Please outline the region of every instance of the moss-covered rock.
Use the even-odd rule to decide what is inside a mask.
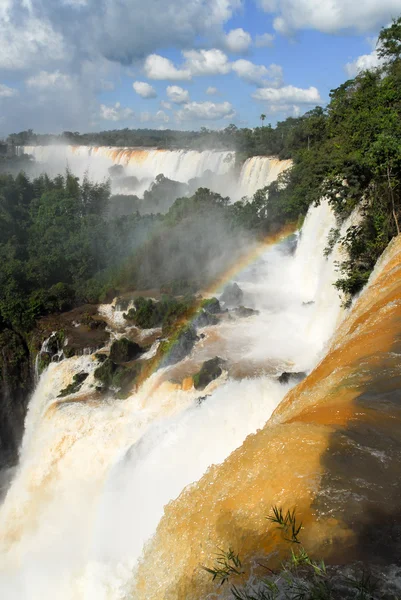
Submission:
[[[64,397],[74,393],[78,392],[82,386],[83,382],[87,379],[88,375],[88,373],[82,372],[79,373],[74,375],[73,378],[73,382],[67,386],[62,390],[58,396],[60,399],[60,397]]]
[[[204,310],[211,314],[218,314],[222,312],[221,306],[219,301],[217,298],[213,297],[213,298],[203,300],[201,305]]]
[[[138,344],[126,338],[120,338],[119,340],[115,340],[112,344],[110,350],[110,359],[114,362],[119,364],[129,362],[138,358],[145,350]]]
[[[200,371],[193,377],[194,386],[196,390],[201,390],[205,389],[210,382],[216,379],[221,376],[222,372],[222,365],[224,365],[224,360],[219,357],[214,358],[204,362],[202,366]]]
[[[127,366],[120,364],[118,365],[108,358],[95,370],[94,375],[103,385],[101,386],[104,390],[112,388],[119,391],[121,396],[129,390],[135,382],[141,372],[142,366],[140,363],[135,363],[131,365]]]
[[[94,377],[100,381],[105,387],[109,387],[112,383],[114,374],[116,370],[117,366],[112,360],[106,359],[94,372]]]

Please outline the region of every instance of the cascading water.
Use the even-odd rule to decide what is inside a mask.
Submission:
[[[124,167],[126,176],[132,176],[137,178],[140,184],[139,191],[143,192],[159,174],[176,181],[187,183],[190,179],[200,177],[207,171],[216,175],[224,175],[229,171],[236,155],[232,152],[215,151],[167,150],[140,148],[98,147],[82,146],[53,145],[51,146],[26,146],[18,148],[17,152],[32,155],[39,164],[46,165],[46,172],[60,173],[68,166],[74,174],[81,177],[86,173],[95,180],[102,180],[108,176],[108,168],[116,164]]]
[[[211,465],[222,462],[251,433],[263,426],[290,386],[278,383],[277,376],[284,371],[304,371],[312,368],[321,355],[340,315],[340,301],[335,294],[328,308],[322,288],[330,289],[336,276],[334,261],[321,256],[334,220],[326,201],[319,206],[310,208],[295,255],[291,256],[279,245],[266,249],[253,264],[237,274],[236,279],[244,293],[244,304],[260,311],[249,319],[226,321],[220,325],[202,329],[205,337],[197,343],[190,357],[178,364],[153,373],[138,391],[125,400],[106,398],[96,392],[93,371],[98,364],[94,356],[75,357],[51,364],[41,377],[30,403],[18,470],[0,511],[0,591],[7,600],[117,600],[132,598],[136,565],[145,544],[154,532],[168,502],[177,497],[186,486],[198,480]],[[170,383],[181,373],[217,354],[227,360],[228,374],[211,383],[202,394],[207,396],[203,402],[197,401],[201,393]],[[73,375],[83,371],[90,373],[79,393],[58,399],[59,392],[71,382]],[[327,320],[324,331],[316,332],[312,325],[323,309]],[[102,307],[104,314],[113,310]]]
[[[264,156],[255,156],[246,160],[242,167],[239,179],[239,199],[243,196],[252,197],[257,190],[263,188],[276,180],[280,174],[292,165],[292,160],[278,160],[277,158]]]
[[[86,173],[98,182],[108,176],[108,169],[115,164],[124,167],[125,175],[134,177],[139,181],[133,191],[141,196],[159,174],[176,181],[187,183],[194,178],[199,179],[198,186],[205,186],[225,195],[227,194],[235,201],[244,196],[252,197],[255,192],[277,179],[278,175],[291,166],[292,162],[288,160],[281,161],[273,157],[256,156],[246,160],[241,170],[238,182],[234,173],[235,152],[223,151],[167,150],[140,148],[97,147],[83,146],[51,145],[47,146],[25,146],[17,147],[17,152],[32,155],[39,166],[43,166],[47,173],[55,175],[63,171],[67,167],[80,178]],[[116,191],[128,193],[121,182],[115,180],[113,184]]]

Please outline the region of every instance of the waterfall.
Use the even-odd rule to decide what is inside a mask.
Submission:
[[[246,160],[242,167],[239,179],[239,198],[245,196],[252,197],[256,191],[268,185],[277,179],[280,174],[292,165],[292,160],[280,160],[274,157],[260,156],[255,156]]]
[[[132,597],[136,566],[146,543],[153,535],[167,503],[196,481],[214,464],[221,463],[252,433],[263,426],[292,384],[281,385],[276,377],[284,371],[308,371],[317,363],[333,331],[341,310],[339,298],[326,307],[325,298],[336,276],[334,262],[321,256],[335,220],[327,203],[322,201],[320,207],[310,207],[295,255],[290,255],[282,244],[266,248],[252,264],[237,274],[235,280],[244,292],[244,304],[260,312],[246,319],[226,320],[220,325],[205,328],[191,355],[180,364],[157,371],[127,400],[104,397],[97,392],[93,372],[99,364],[94,356],[75,357],[51,364],[42,374],[30,403],[17,473],[0,510],[0,592],[8,600],[122,600]],[[217,355],[226,359],[228,372],[201,393],[175,383],[189,369],[196,373],[203,361]],[[61,391],[82,371],[90,374],[78,393],[65,398],[58,398]],[[318,336],[313,329],[314,320],[324,310],[328,324]],[[102,313],[112,315],[115,308],[102,306]],[[208,396],[203,402],[196,401],[202,393]]]
[[[86,173],[99,182],[108,176],[108,169],[114,165],[123,166],[126,177],[134,177],[139,181],[132,191],[141,196],[160,173],[168,178],[184,183],[190,182],[194,178],[198,179],[198,186],[205,186],[224,195],[228,195],[234,200],[238,200],[244,196],[251,197],[257,190],[266,186],[277,179],[278,175],[291,166],[292,162],[288,160],[282,161],[273,157],[258,156],[247,159],[242,167],[238,181],[234,174],[235,152],[225,151],[167,150],[145,148],[99,147],[59,145],[49,145],[45,146],[25,146],[17,147],[17,152],[32,155],[40,168],[52,175],[60,174],[67,166],[75,175],[81,177]],[[112,183],[116,192],[127,192],[124,182],[117,179]],[[128,185],[133,185],[132,180]]]
[[[39,164],[44,166],[45,170],[55,174],[61,172],[68,166],[74,174],[81,177],[87,172],[92,179],[101,180],[108,176],[108,168],[114,165],[119,165],[125,168],[125,175],[137,178],[143,184],[138,189],[142,193],[159,174],[163,174],[167,178],[181,182],[186,183],[193,178],[200,178],[206,173],[217,175],[225,175],[233,165],[235,153],[222,151],[166,150],[146,148],[96,147],[84,146],[52,145],[47,146],[26,146],[17,148],[18,152],[32,155]]]

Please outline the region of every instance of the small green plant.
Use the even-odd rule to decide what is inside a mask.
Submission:
[[[272,508],[273,514],[268,516],[267,519],[271,522],[277,524],[277,528],[281,530],[283,534],[285,540],[296,544],[300,544],[299,538],[299,534],[302,528],[302,523],[298,524],[296,518],[295,513],[295,509],[291,510],[293,511],[288,510],[284,514],[282,507],[273,506]]]
[[[243,574],[241,561],[238,554],[236,554],[232,548],[227,551],[220,549],[216,555],[215,566],[212,568],[202,567],[205,571],[211,574],[213,581],[219,581],[221,586],[233,575],[239,575]]]

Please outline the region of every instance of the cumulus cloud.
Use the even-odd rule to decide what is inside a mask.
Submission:
[[[258,47],[272,47],[273,45],[275,36],[273,34],[267,33],[263,33],[265,34],[258,35],[256,36],[255,41],[255,46]]]
[[[182,69],[176,68],[171,60],[156,54],[151,54],[146,59],[144,65],[144,71],[149,79],[158,80],[187,80],[191,79],[191,72],[187,69]]]
[[[394,15],[398,15],[400,11],[400,0],[366,0],[362,2],[352,2],[345,0],[260,0],[260,5],[266,12],[276,14],[274,21],[274,28],[279,32],[285,34],[302,29],[314,29],[327,33],[335,33],[343,30],[352,29],[360,32],[374,30],[387,23]]]
[[[224,37],[224,27],[241,4],[241,0],[169,0],[152,0],[149,4],[138,0],[121,0],[114,2],[107,0],[15,0],[1,0],[0,5],[0,75],[9,80],[29,81],[24,94],[20,94],[18,102],[6,104],[5,120],[11,131],[17,128],[32,127],[38,130],[86,129],[100,117],[99,105],[96,96],[99,91],[112,89],[112,80],[119,80],[121,76],[120,65],[139,64],[146,56],[155,54],[164,47],[191,48],[198,39],[215,40]],[[173,78],[187,80],[191,78],[190,72],[170,71],[164,59],[149,61],[148,66],[155,79]],[[47,99],[44,92],[50,79],[42,76],[41,73],[53,74],[57,72],[66,76],[63,81],[59,76]],[[70,95],[63,93],[69,84],[66,77],[70,77]]]
[[[345,65],[345,70],[349,77],[355,77],[359,73],[365,70],[370,70],[375,68],[381,65],[383,61],[382,61],[374,50],[372,53],[360,56],[355,60]]]
[[[259,89],[252,94],[252,98],[259,100],[266,101],[273,104],[289,103],[300,104],[317,104],[321,103],[321,98],[319,92],[316,87],[310,87],[307,89],[299,88],[290,85],[288,86],[284,86],[280,88],[263,88]]]
[[[160,110],[156,112],[155,119],[156,121],[161,122],[168,123],[170,120],[170,118],[164,111]]]
[[[283,76],[282,66],[271,64],[268,68],[263,65],[256,65],[249,61],[241,58],[233,63],[232,68],[240,78],[249,83],[261,86],[268,84],[276,88],[282,84]]]
[[[250,34],[241,28],[236,29],[232,30],[225,36],[225,45],[228,50],[234,53],[242,53],[247,51],[252,42],[252,39]]]
[[[129,119],[134,117],[134,111],[127,107],[122,107],[120,103],[118,102],[114,104],[116,105],[108,106],[101,104],[100,109],[100,115],[101,119],[115,122],[122,121]]]
[[[9,98],[18,95],[18,90],[15,89],[8,86],[4,84],[0,84],[0,98]]]
[[[157,96],[156,90],[149,84],[147,82],[139,81],[135,81],[133,84],[133,88],[136,93],[140,96],[145,99],[154,98]]]
[[[306,89],[300,88],[289,85],[278,88],[261,88],[255,91],[252,95],[255,100],[262,101],[265,105],[265,110],[270,113],[275,113],[279,112],[288,115],[298,116],[309,107],[321,104],[322,101],[318,89],[312,86]]]
[[[181,104],[189,102],[189,92],[181,87],[179,86],[173,85],[167,87],[166,91],[168,99],[172,102],[176,104]]]
[[[166,101],[162,100],[160,103],[161,107],[167,110],[171,110],[172,108],[172,104]]]
[[[235,112],[232,105],[229,102],[215,103],[209,101],[205,102],[191,102],[187,104],[181,109],[176,112],[176,117],[178,121],[207,120],[218,120],[222,118],[230,118],[234,116]]]
[[[231,66],[225,53],[218,49],[205,50],[189,50],[182,53],[186,60],[183,67],[193,76],[216,75],[226,74],[231,70]]]
[[[210,95],[214,95],[218,94],[218,89],[216,87],[210,86],[206,89],[206,94]]]
[[[34,14],[33,9],[18,10],[18,2],[13,0],[2,3],[0,15],[0,43],[2,50],[0,54],[0,69],[9,70],[23,70],[46,63],[50,63],[65,58],[66,52],[66,45],[63,36],[53,28],[52,24],[47,17],[40,18]]]

